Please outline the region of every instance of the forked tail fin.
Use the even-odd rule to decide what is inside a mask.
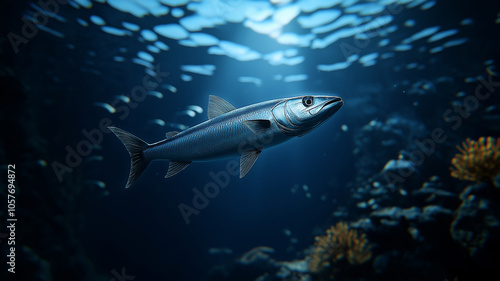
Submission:
[[[114,127],[108,127],[121,141],[124,145],[128,151],[131,158],[131,166],[128,181],[125,188],[129,188],[138,178],[149,164],[151,160],[146,159],[143,154],[144,150],[149,147],[148,143],[130,133],[118,128]]]

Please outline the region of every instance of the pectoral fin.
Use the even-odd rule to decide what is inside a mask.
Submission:
[[[236,108],[228,102],[221,98],[214,95],[210,95],[209,98],[208,111],[207,109],[208,118],[211,119],[231,111],[235,110]]]
[[[256,134],[260,134],[265,132],[271,127],[271,123],[269,120],[263,119],[258,119],[254,120],[246,120],[242,122],[251,130]]]
[[[167,178],[171,177],[173,176],[185,169],[191,162],[174,161],[170,161],[169,168],[166,176],[164,177]]]
[[[248,173],[255,163],[262,151],[263,150],[251,150],[253,151],[248,151],[243,153],[240,160],[240,178],[242,178]]]

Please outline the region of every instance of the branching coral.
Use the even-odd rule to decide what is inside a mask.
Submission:
[[[357,231],[348,227],[346,223],[340,222],[335,226],[331,226],[330,229],[326,230],[326,235],[322,236],[317,236],[313,252],[310,254],[309,269],[312,272],[317,273],[337,262],[343,259],[347,260],[352,265],[363,264],[371,258],[371,248],[364,234],[358,235]]]
[[[469,139],[462,143],[462,147],[456,146],[460,153],[455,155],[451,162],[452,163],[451,172],[451,176],[461,180],[478,181],[493,183],[495,178],[500,172],[500,138],[496,139],[492,137],[481,137],[477,142]]]

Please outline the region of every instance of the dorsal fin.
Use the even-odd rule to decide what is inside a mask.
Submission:
[[[221,98],[214,95],[210,95],[209,97],[209,101],[207,113],[208,113],[208,118],[211,119],[231,111],[235,110],[236,108],[228,102]]]
[[[177,131],[170,131],[172,132],[167,132],[166,135],[166,139],[169,139],[178,134],[180,133]]]

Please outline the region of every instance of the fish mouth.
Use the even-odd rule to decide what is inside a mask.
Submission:
[[[334,96],[334,97],[329,96],[327,97],[323,97],[328,100],[310,109],[309,112],[311,115],[315,115],[324,110],[329,112],[333,115],[335,113],[341,108],[344,103],[343,99],[339,97]]]

